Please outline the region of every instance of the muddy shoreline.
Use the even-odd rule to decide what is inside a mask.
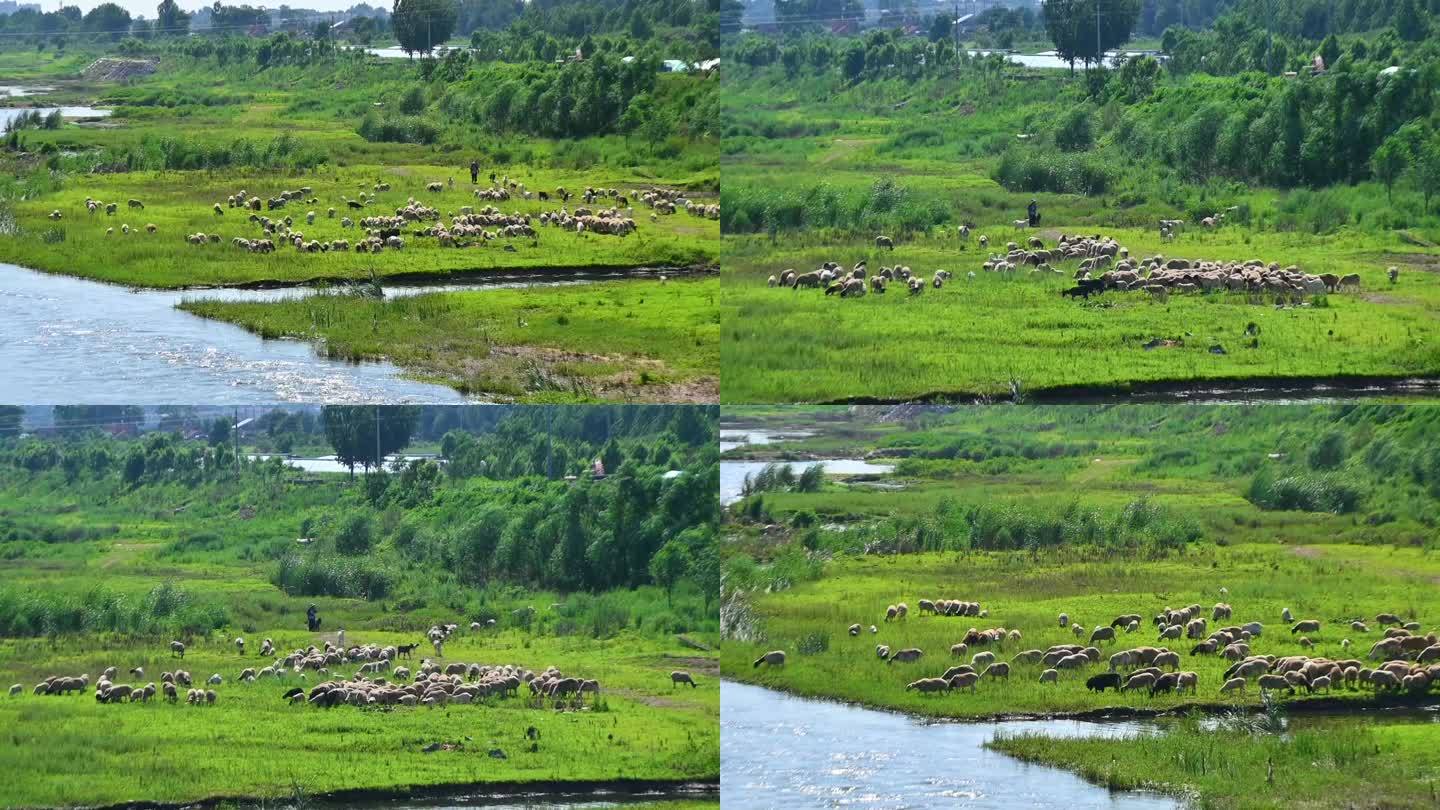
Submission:
[[[388,789],[349,789],[305,795],[310,804],[352,807],[358,804],[381,802],[443,800],[466,805],[481,806],[519,802],[546,801],[561,803],[600,799],[625,802],[672,799],[718,797],[720,784],[718,778],[712,780],[630,780],[624,779],[534,783],[512,782],[440,784]],[[212,808],[225,803],[256,806],[274,801],[273,797],[217,796],[187,802],[165,802],[139,801],[95,806],[90,810],[179,810],[183,808]]]
[[[1028,390],[1023,393],[1020,402],[1036,404],[1088,404],[1316,400],[1396,396],[1440,398],[1440,376],[1408,375],[1345,375],[1320,377],[1266,377],[1142,382],[1110,385],[1070,385]],[[861,396],[818,402],[823,405],[897,405],[914,403],[955,405],[1011,402],[1010,397],[972,392],[930,392],[913,398],[893,399]]]

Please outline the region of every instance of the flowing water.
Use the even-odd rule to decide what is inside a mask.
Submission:
[[[1146,727],[1141,723],[1089,722],[1061,720],[976,723],[933,722],[832,702],[799,698],[754,686],[722,682],[721,762],[724,809],[865,807],[870,808],[1065,808],[1069,810],[1172,810],[1181,806],[1172,798],[1147,793],[1112,792],[1059,769],[1027,764],[982,747],[998,732],[1032,730],[1058,736],[1134,735]]]
[[[36,272],[0,262],[0,365],[6,372],[0,379],[0,401],[29,403],[158,404],[184,402],[226,405],[285,402],[422,403],[458,402],[464,399],[450,388],[407,380],[389,363],[349,363],[319,357],[307,342],[263,339],[240,328],[188,314],[174,307],[187,293],[175,291],[128,291],[122,287]],[[256,295],[275,295],[278,291],[257,291]]]
[[[83,400],[94,403],[161,404],[172,402],[203,402],[222,405],[285,402],[441,403],[465,401],[449,387],[406,380],[393,364],[378,362],[352,363],[320,357],[306,341],[264,340],[238,327],[193,316],[174,307],[187,298],[215,298],[234,301],[275,301],[317,294],[314,288],[167,290],[135,290],[71,277],[46,274],[0,262],[0,365],[10,370],[0,382],[0,402],[50,403]],[[438,284],[396,284],[383,287],[387,298],[429,293],[586,284],[686,272],[663,267],[608,271],[515,271]]]

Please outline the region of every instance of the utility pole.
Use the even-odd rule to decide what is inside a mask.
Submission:
[[[376,469],[377,473],[381,468],[382,461],[380,453],[381,444],[380,439],[380,415],[379,406],[375,405],[375,425]]]
[[[553,405],[546,406],[547,418],[547,451],[545,475],[547,479],[553,478],[551,455],[552,450],[553,432]]]
[[[240,457],[238,439],[239,422],[238,415],[238,408],[235,408],[232,426],[232,445],[234,450],[235,460],[235,465],[238,472],[240,466],[239,461]]]

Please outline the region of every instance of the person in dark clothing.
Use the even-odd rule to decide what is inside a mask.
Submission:
[[[478,183],[479,166],[478,161],[472,160],[469,168],[472,181],[472,185]]]
[[[1040,215],[1038,209],[1038,204],[1036,200],[1032,199],[1029,204],[1027,210],[1028,220],[1030,227],[1038,227],[1040,220]]]
[[[312,632],[317,631],[321,624],[321,620],[318,614],[318,610],[316,605],[311,603],[307,611],[307,621],[308,629]]]

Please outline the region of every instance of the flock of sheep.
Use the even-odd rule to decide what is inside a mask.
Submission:
[[[1032,275],[1065,275],[1056,265],[1073,261],[1079,263],[1073,273],[1074,286],[1061,292],[1062,296],[1087,298],[1108,291],[1142,291],[1164,301],[1171,293],[1224,292],[1271,296],[1280,303],[1301,304],[1307,296],[1360,289],[1360,275],[1310,274],[1295,265],[1286,266],[1257,259],[1242,261],[1217,261],[1170,258],[1158,255],[1138,259],[1111,237],[1061,234],[1055,245],[1047,248],[1041,236],[1029,236],[1024,244],[1008,242],[1003,253],[991,253],[980,267],[981,272],[1011,276],[1026,267]],[[864,259],[847,271],[838,262],[826,261],[817,270],[801,273],[792,268],[767,277],[768,287],[815,288],[846,298],[886,292],[892,284],[903,284],[910,294],[919,295],[929,286],[940,290],[953,276],[948,270],[936,270],[928,279],[905,265],[882,266],[878,272],[871,274]],[[893,239],[881,235],[875,239],[877,247],[894,249]],[[1392,284],[1398,280],[1399,270],[1393,266],[1386,270]],[[980,234],[977,241],[982,249],[989,248],[989,237]],[[965,277],[976,278],[973,270]],[[968,228],[961,232],[968,239]]]
[[[263,640],[258,655],[272,660],[263,667],[245,667],[235,679],[247,685],[268,678],[282,683],[292,677],[304,683],[307,670],[328,678],[308,689],[302,685],[290,686],[282,695],[288,702],[326,708],[338,706],[437,706],[474,703],[493,696],[499,698],[517,696],[522,688],[527,688],[533,705],[538,707],[553,699],[557,708],[581,708],[586,695],[600,696],[599,680],[567,675],[553,666],[537,673],[515,664],[441,663],[424,658],[414,671],[396,662],[409,657],[418,644],[380,646],[375,644],[345,646],[345,630],[340,629],[336,641],[280,652],[269,637]],[[105,670],[95,685],[95,698],[98,703],[144,703],[161,693],[168,702],[179,702],[179,688],[187,688],[185,703],[192,705],[214,705],[218,695],[213,688],[195,688],[191,674],[186,670],[164,671],[158,681],[141,686],[114,682],[119,670],[113,666]],[[74,676],[50,676],[34,686],[33,695],[59,695],[82,692],[90,685],[89,674]],[[458,623],[431,626],[425,636],[440,657],[445,641],[460,628]],[[668,675],[673,688],[683,684],[699,688],[689,672],[677,670]],[[168,645],[172,658],[184,659],[188,647],[178,639]],[[354,666],[353,674],[346,678],[332,678],[332,670]],[[245,657],[245,639],[237,636],[232,642],[239,656]],[[225,677],[216,672],[204,684],[211,687],[223,685]],[[472,632],[495,627],[494,618],[485,623],[472,622]],[[24,685],[14,684],[8,692],[13,698],[24,693]],[[143,666],[129,670],[131,675],[144,678]]]
[[[520,238],[539,239],[536,224],[579,234],[625,236],[638,231],[631,200],[652,208],[651,219],[683,209],[694,216],[718,220],[719,205],[694,202],[678,190],[654,188],[621,194],[617,189],[587,187],[579,196],[584,204],[568,209],[573,194],[562,186],[555,189],[554,198],[562,201],[559,210],[542,212],[537,216],[518,212],[505,214],[493,206],[461,206],[446,225],[440,210],[411,197],[390,216],[338,217],[342,229],[358,228],[356,240],[307,238],[298,220],[311,227],[321,215],[315,208],[299,216],[283,215],[290,204],[319,205],[312,187],[304,186],[263,198],[242,188],[209,208],[217,219],[236,209],[247,213],[247,223],[259,232],[249,236],[232,236],[229,243],[245,252],[267,254],[288,246],[302,253],[356,252],[374,253],[405,248],[404,229],[413,227],[410,236],[435,238],[444,247],[482,246],[496,240]],[[491,175],[491,186],[473,189],[476,200],[500,202],[516,199],[550,201],[551,192],[532,193],[523,182]],[[390,183],[378,182],[353,199],[342,194],[341,205],[357,214],[377,204],[377,194],[390,191]],[[183,237],[192,246],[218,244],[226,240],[218,233],[194,232]],[[87,197],[84,204],[92,216],[102,210],[110,217],[118,213],[118,205]],[[429,193],[445,191],[447,182],[434,181],[424,184]],[[339,213],[334,206],[325,208],[323,218],[334,220]],[[128,201],[129,209],[144,210],[144,202],[134,198]],[[126,222],[119,227],[123,236],[138,231]],[[143,226],[148,234],[159,232],[154,223]],[[52,220],[62,219],[63,213],[57,209],[49,215]],[[613,201],[615,205],[599,206],[596,201]],[[106,228],[107,235],[115,234],[115,227]],[[514,251],[515,246],[506,243],[505,250]],[[273,218],[261,212],[277,212]]]
[[[1440,642],[1435,633],[1420,634],[1420,624],[1390,612],[1376,615],[1375,624],[1383,628],[1383,637],[1372,644],[1365,659],[1252,653],[1266,629],[1260,620],[1232,625],[1233,607],[1222,601],[1207,610],[1197,603],[1178,609],[1166,608],[1149,620],[1157,632],[1157,641],[1194,640],[1189,657],[1218,656],[1231,662],[1222,676],[1219,693],[1244,695],[1251,681],[1265,694],[1282,691],[1291,696],[1300,688],[1310,693],[1342,688],[1424,693],[1440,682]],[[1000,626],[984,629],[971,628],[949,649],[950,659],[969,657],[969,662],[946,667],[941,675],[913,680],[905,689],[931,695],[967,689],[974,693],[981,681],[1009,680],[1012,672],[1031,667],[1039,684],[1058,684],[1067,672],[1106,668],[1084,680],[1090,691],[1140,692],[1152,696],[1165,693],[1198,692],[1199,673],[1182,669],[1182,652],[1163,646],[1143,645],[1104,655],[1100,645],[1118,643],[1118,633],[1137,634],[1145,620],[1139,612],[1116,616],[1107,623],[1088,629],[1063,612],[1057,616],[1058,627],[1068,629],[1077,642],[1019,651],[1001,660],[1006,645],[1019,645],[1023,637],[1021,630]],[[987,617],[989,613],[976,602],[922,599],[917,602],[919,615]],[[1323,625],[1317,618],[1296,621],[1287,607],[1280,616],[1302,648],[1312,649]],[[875,648],[875,656],[892,664],[921,662],[926,652],[913,647],[893,651],[882,643]],[[784,667],[787,653],[776,649],[759,657],[752,666]],[[886,607],[883,622],[905,621],[910,610],[902,603]],[[1354,619],[1348,625],[1353,634],[1370,633],[1370,624]],[[857,623],[848,627],[849,636],[859,636],[863,627]],[[1346,637],[1340,646],[1348,652],[1353,643]],[[881,632],[877,625],[869,625],[871,635]]]

